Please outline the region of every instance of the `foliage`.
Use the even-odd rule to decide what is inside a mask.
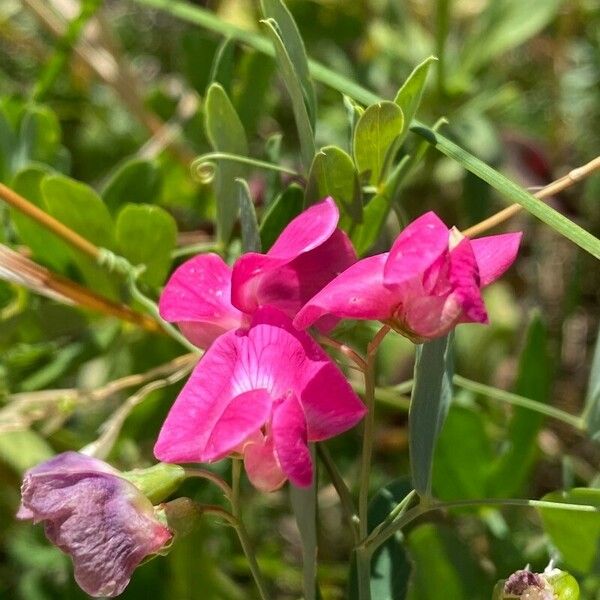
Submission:
[[[34,528],[15,521],[22,472],[57,453],[94,444],[107,450],[106,460],[124,470],[151,465],[157,433],[190,368],[179,336],[156,325],[155,304],[169,275],[187,256],[214,251],[231,264],[244,252],[267,252],[290,220],[325,196],[332,196],[341,213],[340,224],[361,257],[387,251],[406,224],[431,209],[463,231],[515,201],[525,209],[500,228],[525,233],[518,262],[505,278],[484,291],[491,325],[460,325],[453,334],[418,347],[392,333],[380,345],[376,359],[375,432],[369,495],[368,540],[384,533],[368,567],[373,600],[436,598],[491,598],[495,582],[528,564],[541,573],[551,558],[578,578],[583,600],[600,594],[598,513],[553,509],[549,501],[599,508],[600,348],[598,340],[599,176],[584,179],[544,201],[530,193],[597,155],[600,12],[593,2],[535,1],[401,3],[393,1],[219,0],[206,9],[184,0],[131,0],[111,3],[83,2],[80,16],[64,12],[65,3],[9,0],[0,7],[0,182],[101,250],[93,258],[17,208],[0,201],[0,242],[43,268],[42,275],[21,263],[16,272],[0,260],[0,597],[29,600],[85,597],[72,581],[70,562]],[[334,476],[319,451],[317,489],[260,494],[242,477],[243,518],[272,598],[357,598],[361,556]],[[256,596],[251,572],[233,531],[208,516],[164,556],[140,566],[122,598],[189,598],[242,599]],[[331,352],[358,393],[370,394],[339,345],[366,354],[378,328],[375,322],[343,321],[334,331]],[[360,427],[325,443],[353,498],[359,496]],[[223,504],[221,491],[190,478],[178,492],[202,504]],[[211,474],[230,479],[228,460],[210,466]],[[139,269],[134,275],[120,257]]]

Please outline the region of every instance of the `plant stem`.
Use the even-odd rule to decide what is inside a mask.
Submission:
[[[564,190],[600,169],[600,156],[582,166],[572,170],[566,175],[551,183],[532,195],[538,198],[543,199],[554,195]],[[486,219],[462,232],[467,237],[476,237],[504,222],[520,212],[523,207],[519,204],[512,204],[512,205],[500,211]]]
[[[202,182],[207,182],[211,180],[215,169],[214,160],[223,160],[245,164],[259,168],[278,172],[297,177],[299,174],[295,170],[272,163],[253,158],[240,155],[222,152],[210,152],[202,155],[195,159],[191,166],[192,173]]]
[[[525,408],[559,420],[581,431],[585,431],[586,427],[584,421],[581,417],[570,414],[562,410],[522,396],[473,381],[458,375],[454,375],[453,382],[458,386],[476,393],[481,394],[496,400]]]
[[[363,546],[355,548],[355,556],[357,572],[358,586],[358,596],[359,600],[367,600],[371,598],[371,589],[370,585],[371,571],[371,550],[367,547]]]
[[[357,523],[358,525],[358,515],[350,492],[345,482],[335,464],[328,449],[323,442],[317,445],[317,452],[327,471],[334,487],[340,499],[342,510],[352,534],[355,546],[360,541]]]
[[[219,476],[211,471],[197,467],[186,467],[184,470],[187,477],[201,478],[210,481],[216,485],[223,491],[226,498],[231,502],[233,491],[230,485]]]
[[[362,372],[365,372],[367,368],[367,362],[360,354],[347,345],[322,334],[317,334],[317,341],[322,344],[336,349],[355,363]]]
[[[361,539],[365,539],[368,534],[368,513],[369,487],[375,423],[375,369],[377,350],[384,338],[390,330],[389,326],[383,325],[368,345],[366,364],[366,368],[364,372],[365,390],[365,401],[368,411],[365,417],[359,486],[359,499],[358,503],[359,523],[359,534]],[[358,549],[356,555],[360,594],[359,595],[360,600],[370,600],[370,555]]]
[[[263,577],[255,555],[253,547],[242,519],[242,513],[240,499],[240,488],[242,467],[242,463],[240,459],[232,458],[232,471],[231,500],[232,512],[236,522],[235,526],[241,546],[248,561],[248,564],[262,600],[269,600],[266,584]]]
[[[217,242],[202,242],[180,247],[175,249],[171,254],[171,258],[175,259],[187,256],[191,254],[201,254],[210,252],[214,252],[218,254],[222,254],[223,248],[221,244]]]
[[[426,504],[421,504],[407,511],[387,527],[376,535],[364,541],[364,546],[370,548],[372,552],[394,534],[419,517],[427,513],[434,511],[455,508],[490,506],[518,506],[584,512],[600,512],[600,507],[595,506],[527,499],[503,499],[490,498],[486,499],[463,500]]]

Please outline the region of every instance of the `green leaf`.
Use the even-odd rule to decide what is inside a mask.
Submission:
[[[8,115],[4,106],[0,104],[0,181],[8,181],[12,171],[12,165],[15,155],[16,135]]]
[[[59,121],[55,113],[47,107],[41,106],[31,106],[25,111],[20,124],[18,142],[15,156],[13,160],[13,171],[18,171],[32,162],[49,163],[53,162],[60,148],[61,132]]]
[[[238,191],[238,198],[240,209],[241,236],[242,240],[242,252],[261,252],[261,240],[257,220],[255,209],[250,190],[246,181],[242,179],[236,179]]]
[[[55,270],[63,272],[70,261],[71,255],[64,243],[34,220],[11,207],[10,212],[13,223],[21,241],[31,249],[35,258]],[[41,182],[48,174],[48,170],[42,167],[28,167],[19,172],[12,181],[12,188],[42,210],[48,211],[41,190]]]
[[[497,460],[490,475],[490,483],[492,494],[501,497],[512,496],[521,492],[535,462],[538,451],[536,439],[545,417],[539,413],[520,407],[515,407],[508,430],[506,450]],[[525,344],[519,360],[518,374],[514,392],[538,402],[547,403],[548,401],[553,371],[547,348],[547,331],[539,313],[534,313],[526,333]]]
[[[488,183],[510,200],[523,206],[527,211],[576,244],[600,260],[600,240],[530,193],[494,169],[466,151],[448,139],[421,124],[416,124],[410,129],[425,138],[440,151]]]
[[[290,97],[299,137],[301,149],[302,162],[306,171],[310,167],[315,151],[314,132],[299,76],[288,52],[288,48],[282,38],[282,34],[277,22],[270,17],[263,22],[274,45],[278,64],[281,74]]]
[[[486,497],[488,472],[493,458],[490,442],[485,432],[485,420],[481,413],[475,408],[453,405],[449,412],[438,440],[433,463],[433,487],[436,497],[446,501],[464,499],[474,499]]]
[[[430,56],[418,65],[414,69],[399,90],[394,100],[395,103],[401,108],[405,123],[410,124],[416,114],[421,101],[422,95],[431,63],[438,61],[436,57]],[[407,126],[403,132],[398,143],[401,143],[408,133],[409,130]]]
[[[317,512],[317,475],[315,471],[311,487],[301,488],[289,484],[291,503],[301,539],[303,562],[303,587],[305,600],[317,600],[318,596],[317,585],[317,555],[318,551],[317,538],[317,524],[316,520]],[[316,465],[314,443],[311,448],[311,453],[313,457],[313,465]]]
[[[354,156],[359,173],[361,177],[365,176],[371,184],[376,185],[385,177],[393,156],[397,141],[402,133],[404,126],[404,119],[402,111],[398,105],[387,101],[382,101],[367,108],[357,123],[354,135],[353,146]]]
[[[282,0],[261,0],[261,10],[265,19],[273,19],[276,23],[282,40],[300,85],[311,125],[314,130],[316,120],[316,96],[310,75],[307,56],[303,40],[291,13]]]
[[[600,434],[600,331],[598,332],[594,354],[592,361],[587,391],[585,407],[583,415],[589,434],[592,438],[597,440]]]
[[[162,190],[162,171],[156,162],[148,160],[135,158],[127,161],[121,165],[105,184],[101,194],[108,208],[113,212],[126,204],[133,203],[155,204],[159,200]]]
[[[409,414],[409,440],[412,480],[414,487],[421,495],[429,497],[431,493],[432,464],[437,440],[452,400],[452,379],[453,373],[452,346],[453,334],[427,342],[417,348],[414,373],[414,381]]]
[[[214,150],[248,156],[248,144],[243,126],[230,100],[223,88],[219,84],[213,83],[208,90],[205,107],[206,125],[207,134]],[[229,161],[221,161],[215,177],[215,191],[217,202],[217,234],[220,241],[225,243],[229,241],[238,213],[238,204],[235,200],[236,189],[235,178],[244,176],[245,166]]]
[[[598,507],[599,512],[578,512],[547,508],[538,509],[541,516],[544,529],[559,552],[566,566],[580,573],[596,572],[600,565],[600,489],[580,488],[575,488],[568,491],[560,491],[552,492],[544,496],[544,501],[591,505]]]
[[[491,0],[478,19],[478,29],[468,36],[461,55],[458,60],[462,73],[472,73],[489,63],[493,59],[500,54],[518,46],[532,37],[547,25],[556,15],[562,4],[561,0],[532,0],[525,2],[518,0]]]
[[[20,474],[40,463],[51,458],[54,453],[48,443],[36,432],[28,430],[12,431],[0,433],[0,460],[11,468],[16,472]]]
[[[116,223],[116,239],[119,253],[129,260],[132,265],[145,265],[146,269],[142,274],[140,280],[152,286],[157,287],[163,283],[169,272],[171,264],[171,254],[176,245],[177,227],[174,218],[159,206],[129,204],[123,207],[118,215]]]
[[[283,230],[292,219],[299,215],[303,208],[304,202],[304,192],[302,188],[296,184],[293,184],[285,190],[278,197],[269,207],[262,219],[260,226],[261,247],[265,252],[270,248]]]
[[[354,228],[351,235],[352,241],[359,256],[364,256],[378,239],[383,229],[391,209],[399,200],[399,194],[403,184],[414,169],[422,160],[429,146],[428,141],[422,140],[412,150],[410,154],[404,156],[389,176],[382,188],[366,205],[363,212],[363,222]],[[446,120],[440,119],[434,126],[434,130],[441,126]]]
[[[114,249],[114,241],[113,222],[107,207],[93,189],[82,183],[61,175],[52,175],[44,178],[41,183],[42,193],[48,212],[57,219],[96,245],[110,250]],[[87,282],[92,288],[113,298],[117,296],[115,283],[105,270],[79,251],[65,244]]]
[[[235,105],[240,118],[246,130],[250,132],[255,131],[263,110],[266,109],[265,99],[271,87],[270,83],[275,69],[275,63],[272,59],[257,52],[245,52],[241,62],[241,81],[235,97]]]
[[[445,525],[426,524],[417,527],[408,534],[407,541],[410,555],[414,562],[414,572],[409,599],[414,600],[438,600],[442,598],[461,600],[486,600],[490,598],[494,583],[489,579],[473,556],[469,547],[454,530]]]
[[[354,222],[362,222],[362,196],[358,173],[350,156],[340,148],[333,146],[325,146],[315,156],[309,174],[305,195],[306,199],[306,205],[310,205],[329,196],[333,198],[343,213],[347,214]]]
[[[397,532],[383,544],[377,548],[371,559],[371,595],[374,600],[402,600],[406,597],[412,566],[403,544],[403,535]],[[412,489],[409,478],[401,478],[380,489],[373,497],[369,504],[368,515],[368,532],[370,533],[387,518],[389,514],[408,494]],[[349,600],[358,600],[358,585],[355,564],[353,560],[349,583]]]
[[[234,65],[234,55],[237,42],[232,38],[225,38],[218,47],[214,57],[211,69],[210,80],[211,83],[219,83],[223,88],[229,92],[233,75]]]

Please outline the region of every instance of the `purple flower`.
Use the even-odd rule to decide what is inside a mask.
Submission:
[[[366,258],[355,263],[333,280],[307,302],[294,319],[294,326],[303,329],[326,317],[380,320],[416,342],[420,342],[442,336],[459,323],[470,322],[487,323],[487,316],[480,289],[490,284],[506,271],[515,259],[521,236],[519,232],[470,240],[461,235],[455,228],[449,229],[432,211],[419,218],[405,228],[396,240],[390,252]]]
[[[16,518],[43,522],[47,538],[73,559],[76,581],[83,590],[92,596],[116,596],[123,592],[137,566],[148,556],[159,552],[172,538],[172,532],[157,519],[151,502],[131,483],[121,477],[119,472],[102,461],[74,452],[65,452],[27,471],[22,486],[22,501]]]

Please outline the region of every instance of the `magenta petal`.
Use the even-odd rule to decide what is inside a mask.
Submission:
[[[243,316],[231,303],[231,269],[217,254],[203,254],[189,260],[176,269],[165,286],[159,302],[159,309],[161,317],[170,322],[177,322],[184,333],[194,344],[204,348],[209,346],[215,338],[226,331],[237,328],[241,325]]]
[[[250,482],[258,489],[265,492],[271,492],[276,490],[282,486],[286,480],[286,476],[283,472],[274,451],[273,438],[264,438],[260,441],[252,441],[245,446],[244,453],[244,466]]]
[[[311,206],[288,224],[268,252],[268,256],[289,259],[316,248],[328,239],[333,233],[336,228],[339,218],[339,212],[334,200],[331,198],[327,198],[322,201]]]
[[[294,325],[301,330],[310,326],[325,315],[332,315],[342,318],[369,319],[382,320],[391,317],[398,302],[398,295],[383,286],[383,271],[389,254],[385,253],[363,259],[352,265],[327,285],[304,305],[294,320]]]
[[[471,246],[475,256],[478,265],[481,282],[481,286],[486,286],[490,284],[500,277],[513,263],[516,257],[522,236],[522,232],[516,232],[492,236],[489,236],[471,240]]]
[[[480,291],[480,280],[477,262],[469,240],[465,238],[450,252],[450,267],[448,276],[453,290],[451,295],[461,307],[462,311],[461,321],[466,322],[488,323],[487,314]]]
[[[248,432],[255,432],[263,425],[271,410],[272,401],[269,393],[262,389],[246,391],[232,399],[221,415],[206,443],[204,455],[211,458],[206,460],[217,460],[226,456],[248,438]]]
[[[337,209],[331,199],[327,199],[304,212],[287,227],[268,254],[249,253],[242,256],[234,265],[232,279],[232,304],[249,315],[262,306],[275,306],[292,318],[304,303],[332,279],[356,260],[356,254],[347,235],[335,227],[338,217]]]
[[[443,254],[448,250],[449,231],[445,224],[432,212],[428,212],[409,224],[399,235],[392,247],[384,271],[384,282],[386,286],[394,287],[419,277]]]
[[[217,460],[222,457],[227,447],[231,450],[257,430],[267,421],[270,415],[270,407],[261,385],[254,387],[249,375],[244,370],[245,364],[237,360],[240,351],[248,355],[248,350],[243,342],[246,338],[230,331],[216,340],[198,364],[171,409],[161,429],[154,450],[155,457],[166,462],[201,462]],[[236,422],[233,407],[241,408],[240,417]],[[243,393],[261,390],[255,397]],[[216,438],[220,430],[225,436],[221,441]],[[253,399],[257,400],[252,411],[251,406]],[[227,410],[233,402],[232,410]],[[219,423],[223,417],[224,423]]]
[[[297,398],[292,392],[277,402],[274,408],[272,422],[272,435],[277,456],[283,472],[287,475],[291,482],[300,487],[307,487],[312,483],[313,473],[312,459],[307,441],[307,426],[305,416],[301,406]]]

